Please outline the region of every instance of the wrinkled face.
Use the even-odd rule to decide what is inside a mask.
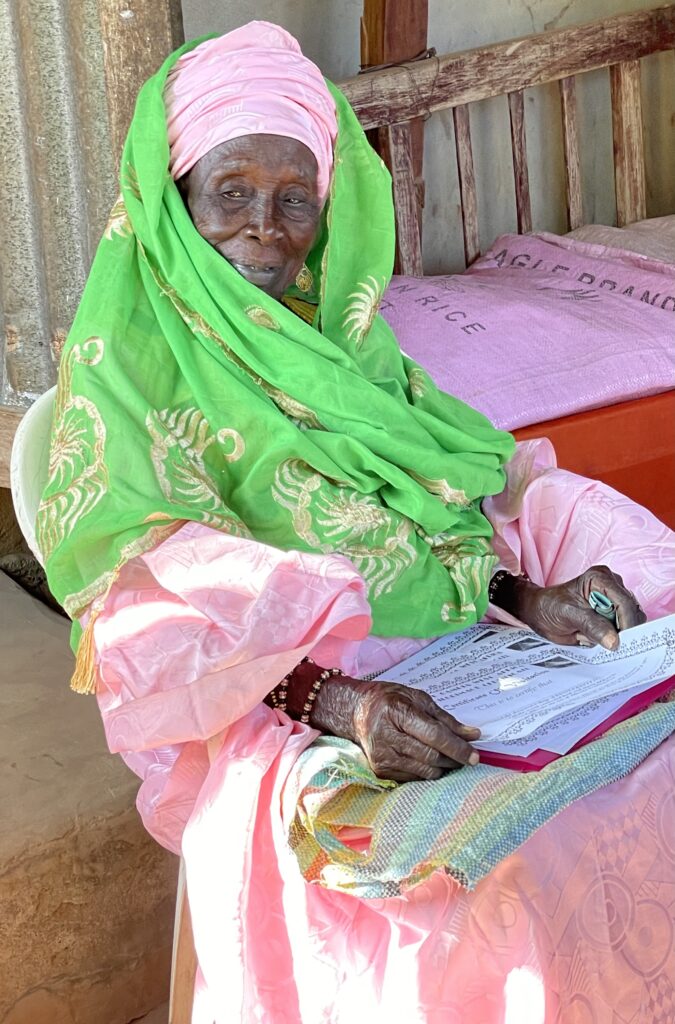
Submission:
[[[309,149],[297,140],[275,135],[256,134],[227,141],[206,153],[178,183],[196,229],[242,276],[277,300],[295,279],[312,245],[318,230],[321,208],[317,190],[317,162]]]

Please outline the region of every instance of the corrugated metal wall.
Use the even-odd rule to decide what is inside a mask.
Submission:
[[[0,407],[25,406],[54,382],[59,350],[74,314],[98,240],[117,192],[116,165],[139,85],[182,40],[181,0],[0,0]]]
[[[0,404],[25,405],[54,382],[58,351],[73,316],[97,242],[116,191],[113,156],[111,152],[98,0],[0,0]]]

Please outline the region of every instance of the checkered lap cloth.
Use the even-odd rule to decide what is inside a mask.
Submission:
[[[675,703],[659,703],[617,726],[598,739],[536,772],[519,773],[482,764],[452,772],[437,781],[397,784],[376,778],[359,748],[345,740],[321,737],[300,756],[286,785],[285,798],[297,802],[288,836],[306,881],[365,898],[380,898],[396,895],[422,881],[437,869],[443,869],[469,890],[529,838],[542,825],[579,798],[628,774],[675,730]]]

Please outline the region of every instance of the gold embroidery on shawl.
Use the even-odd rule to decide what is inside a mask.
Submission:
[[[493,557],[493,552],[489,541],[482,537],[468,537],[454,535],[447,530],[433,537],[428,536],[424,538],[431,546],[434,556],[447,568],[452,569],[459,561],[467,559],[483,559],[487,556]]]
[[[239,432],[232,428],[223,428],[218,432],[217,437],[218,443],[222,445],[227,440],[231,440],[233,444],[233,450],[229,453],[222,453],[226,461],[231,462],[236,462],[241,458],[245,451],[245,444],[243,439]]]
[[[102,236],[111,242],[114,234],[124,237],[129,236],[132,232],[131,225],[126,208],[123,196],[120,194],[112,208],[109,217],[106,227]]]
[[[128,161],[122,171],[121,180],[122,185],[127,188],[138,202],[142,202],[142,198],[136,168]]]
[[[165,282],[157,270],[147,258],[142,245],[138,242],[139,248],[158,287],[167,297],[190,330],[194,333],[199,333],[220,347],[230,361],[240,369],[291,419],[314,429],[323,429],[316,414],[308,407],[267,382],[253,371],[227,344],[199,313],[190,309],[173,288]]]
[[[384,279],[379,283],[373,275],[368,275],[367,279],[360,286],[357,290],[349,295],[350,302],[347,307],[342,325],[346,329],[348,340],[354,341],[357,348],[361,346],[371,327],[378,310],[385,287]]]
[[[253,305],[246,308],[245,312],[249,319],[257,325],[271,330],[278,331],[280,326],[276,319],[267,311],[262,307]]]
[[[279,464],[271,494],[277,503],[291,512],[295,533],[310,547],[323,553],[338,552],[349,558],[365,578],[370,596],[377,598],[391,589],[403,571],[411,566],[417,558],[417,551],[408,541],[414,526],[409,519],[382,506],[375,497],[361,494],[345,483],[328,481],[300,460],[292,459]],[[321,527],[322,540],[316,530]]]
[[[106,596],[126,562],[151,549],[170,536],[185,524],[185,519],[172,519],[159,525],[151,526],[141,535],[122,547],[119,561],[113,569],[106,571],[80,591],[72,593],[64,598],[63,607],[72,620],[79,619],[94,602],[103,595],[103,599],[100,603],[102,608]]]
[[[296,277],[295,283],[299,290],[307,294],[311,289],[313,285],[313,277],[312,273],[305,263]]]
[[[116,577],[118,570],[109,570],[93,581],[80,591],[67,595],[63,601],[63,607],[72,620],[78,619],[101,593],[107,590]]]
[[[137,555],[153,547],[180,527],[181,522],[177,521],[170,524],[151,528],[143,535],[123,547],[120,559],[114,569],[104,574],[76,595],[69,595],[64,604],[71,618],[80,617],[89,607],[89,617],[78,646],[74,672],[69,685],[74,692],[85,695],[96,693],[98,678],[94,649],[94,626],[104,608],[106,599],[124,564]],[[85,600],[84,604],[77,603]]]
[[[333,236],[332,231],[336,172],[337,166],[342,163],[342,158],[338,155],[339,139],[336,143],[336,151],[334,155],[333,168],[329,184],[328,200],[326,206],[326,222],[327,236],[320,262],[320,272],[321,276],[320,285],[320,304],[323,308],[325,304],[325,293],[327,277],[327,270],[329,254],[330,241]]]
[[[272,495],[277,504],[291,512],[295,532],[308,546],[324,553],[331,551],[331,546],[322,544],[318,536],[312,529],[312,519],[310,508],[313,493],[321,487],[323,480],[319,474],[314,472],[304,463],[299,460],[287,460],[279,465],[275,474],[275,480],[272,490]]]
[[[325,244],[321,259],[320,267],[321,271],[320,296],[320,305],[323,307],[325,303],[325,284],[327,276],[327,269],[329,253],[330,239],[330,234],[329,237]],[[329,227],[332,219],[329,209],[328,219],[327,220]]]
[[[101,338],[94,337],[72,346],[62,364],[55,405],[52,443],[50,452],[47,487],[48,496],[40,503],[37,518],[38,541],[43,558],[47,560],[55,549],[72,531],[81,518],[91,512],[108,490],[108,475],[104,460],[106,433],[105,425],[95,404],[84,396],[71,394],[73,363],[96,366],[103,357],[104,343]]]
[[[297,425],[319,430],[323,429],[317,416],[312,410],[283,391],[262,381],[260,385],[268,396],[272,399],[281,411]]]
[[[227,428],[214,435],[210,432],[208,421],[197,408],[150,410],[146,418],[146,426],[152,441],[150,455],[161,490],[168,501],[196,506],[199,511],[196,518],[208,525],[238,536],[251,536],[239,518],[227,508],[206,466],[205,455],[207,449],[217,441],[222,444],[229,440],[233,442],[233,450],[223,456],[229,462],[237,461],[245,452],[244,440],[237,431]]]
[[[446,504],[455,504],[465,507],[470,505],[471,501],[463,490],[451,487],[445,479],[434,479],[428,478],[411,470],[407,470],[409,475],[428,492],[437,496]]]
[[[452,578],[457,588],[459,607],[450,602],[444,604],[441,609],[441,617],[444,622],[456,624],[463,624],[470,615],[476,620],[478,613],[476,605],[479,598],[486,592],[494,567],[498,561],[497,556],[486,555],[482,557],[472,554],[456,560],[452,568]]]
[[[411,393],[414,398],[423,398],[428,388],[428,377],[424,370],[418,367],[411,369],[408,373],[408,379]]]

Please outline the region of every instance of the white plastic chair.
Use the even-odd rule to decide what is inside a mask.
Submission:
[[[13,504],[19,526],[31,551],[39,562],[44,565],[35,534],[35,522],[41,494],[47,480],[48,473],[49,443],[53,419],[56,389],[52,387],[37,399],[27,411],[20,422],[14,438],[10,463],[10,481]]]
[[[54,411],[56,388],[52,387],[37,399],[24,415],[15,434],[10,461],[10,481],[13,504],[19,526],[30,549],[42,566],[43,561],[36,537],[35,524],[40,498],[48,477],[49,447]],[[181,857],[179,870],[174,928],[170,991],[169,1024],[191,1024],[194,987],[197,966],[185,880],[185,865]]]

